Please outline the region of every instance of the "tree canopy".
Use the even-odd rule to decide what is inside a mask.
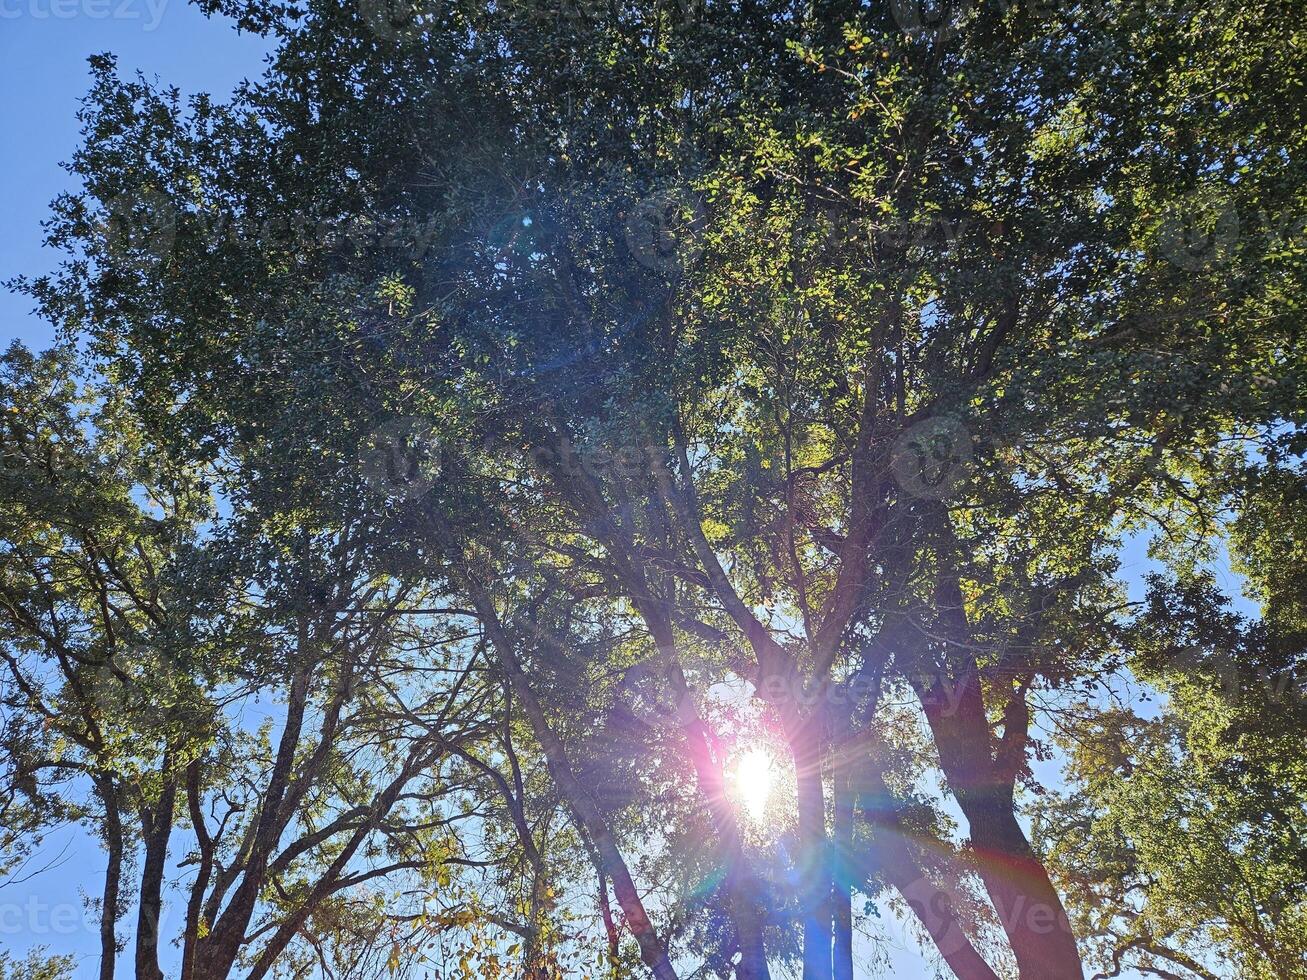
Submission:
[[[50,277],[16,283],[62,331],[52,352],[8,351],[0,378],[5,423],[0,565],[5,855],[20,859],[50,826],[79,821],[104,844],[100,980],[125,942],[140,980],[281,976],[684,977],[850,979],[883,966],[886,918],[906,923],[933,971],[962,978],[1307,977],[1307,755],[1304,748],[1307,361],[1303,327],[1307,130],[1301,5],[1266,0],[1236,5],[819,3],[277,3],[202,2],[276,42],[266,74],[221,103],[120,74],[111,55],[95,57],[72,172],[83,188],[56,200],[48,238],[69,257]],[[1149,540],[1148,579],[1122,565],[1123,547]]]

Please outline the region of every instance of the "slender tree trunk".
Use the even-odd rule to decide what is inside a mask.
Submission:
[[[942,957],[959,980],[998,980],[998,976],[977,950],[963,929],[946,893],[929,882],[920,863],[908,855],[908,847],[900,840],[887,843],[877,865],[885,879],[898,891],[927,932]]]
[[[411,748],[406,763],[374,801],[367,817],[340,849],[330,865],[318,875],[305,898],[281,923],[266,943],[246,975],[246,980],[263,980],[321,903],[338,889],[343,874],[368,837],[391,810],[415,774],[430,765],[437,756],[441,744],[437,741],[432,745],[420,744]]]
[[[241,867],[228,869],[228,875],[239,870],[239,883],[224,911],[218,914],[218,894],[212,895],[206,905],[207,912],[215,917],[209,934],[203,941],[197,941],[193,969],[194,980],[225,980],[232,970],[264,884],[270,855],[285,827],[287,815],[282,812],[283,798],[290,781],[303,724],[312,674],[311,669],[302,669],[293,676],[289,691],[286,716],[271,777],[259,811]],[[219,883],[223,892],[235,878],[224,881],[220,874]],[[307,648],[301,623],[300,649]]]
[[[615,894],[639,946],[643,960],[658,980],[676,980],[676,974],[661,940],[657,935],[633,881],[629,869],[595,803],[572,769],[565,747],[552,728],[516,656],[511,643],[501,630],[497,614],[489,598],[477,585],[468,582],[468,591],[486,634],[541,747],[554,782],[591,838],[602,862],[601,870],[612,880]]]
[[[822,779],[822,762],[819,741],[811,720],[804,730],[790,736],[791,748],[796,768],[800,875],[800,903],[803,919],[803,980],[832,980],[832,926],[828,842],[825,823],[825,794]]]
[[[619,936],[609,902],[606,877],[600,872],[598,876],[598,902],[606,934],[608,959],[609,966],[613,980],[619,980]]]
[[[728,885],[740,959],[736,965],[735,974],[736,980],[770,980],[770,971],[765,950],[762,922],[751,880],[747,873],[746,862],[740,842],[737,837],[729,842],[726,859],[728,863]]]
[[[138,909],[135,950],[136,980],[164,980],[164,974],[159,965],[158,956],[162,910],[162,885],[175,810],[176,782],[169,781],[165,784],[155,808],[142,805],[141,811],[144,851]],[[169,767],[170,759],[165,758],[164,769]]]
[[[541,867],[537,864],[532,864],[532,881],[529,906],[528,931],[523,951],[523,974],[529,977],[534,971],[541,952],[541,938],[540,921],[544,887]]]
[[[104,807],[104,831],[107,855],[106,873],[102,896],[102,911],[99,929],[101,953],[99,980],[114,980],[117,950],[116,927],[120,897],[123,852],[124,848],[123,830],[116,792],[110,776],[96,777],[96,788]]]
[[[833,960],[832,980],[853,980],[852,921],[852,878],[848,861],[853,849],[854,813],[854,799],[847,766],[841,763],[835,768],[832,785],[834,817],[832,859],[832,901],[834,917]]]
[[[891,796],[880,774],[872,766],[864,765],[858,771],[856,781],[860,794],[860,813],[874,831],[871,854],[853,856],[853,869],[864,879],[879,877],[898,891],[925,929],[942,957],[959,980],[998,980],[997,975],[976,949],[960,924],[947,894],[930,882],[920,859],[919,848],[903,821],[899,802]]]
[[[669,680],[678,705],[678,719],[696,774],[697,783],[709,809],[717,839],[719,858],[726,870],[725,885],[726,899],[740,957],[735,972],[737,980],[770,980],[763,931],[763,912],[757,900],[757,891],[750,879],[737,819],[726,796],[721,762],[715,756],[707,728],[690,699],[689,690],[676,653],[676,641],[671,617],[664,602],[653,598],[657,590],[650,588],[648,572],[628,534],[613,519],[601,489],[591,478],[554,472],[560,486],[595,518],[594,533],[603,542],[630,591],[631,599],[648,627],[659,655],[668,669]],[[660,465],[654,465],[654,475],[670,508],[677,510],[668,472]],[[558,440],[556,429],[550,436]]]
[[[712,751],[706,728],[692,701],[686,679],[670,645],[670,627],[665,627],[663,654],[669,665],[668,673],[673,694],[677,701],[682,730],[686,737],[700,789],[706,799],[717,837],[721,860],[726,870],[725,887],[740,957],[735,970],[736,980],[771,980],[763,933],[763,915],[750,876],[737,818],[728,799],[721,764]]]
[[[631,598],[649,629],[657,649],[666,664],[671,685],[678,704],[678,720],[695,769],[697,782],[708,806],[718,842],[718,853],[726,871],[725,892],[740,958],[735,971],[737,980],[770,980],[763,933],[763,913],[748,873],[737,819],[726,796],[721,764],[714,754],[708,732],[689,697],[688,686],[678,660],[672,620],[663,601],[654,598],[646,568],[629,537],[613,519],[601,489],[593,479],[554,471],[554,476],[566,493],[595,518],[593,531],[604,544],[630,590]],[[679,510],[666,468],[655,464],[653,474],[668,505],[675,511]],[[551,434],[552,439],[558,439],[556,428]]]
[[[208,831],[201,806],[200,759],[190,763],[187,772],[187,803],[192,824],[199,848],[199,866],[196,878],[192,884],[186,912],[180,980],[193,980],[195,972],[195,958],[197,941],[199,936],[203,902],[213,870],[213,843]]]

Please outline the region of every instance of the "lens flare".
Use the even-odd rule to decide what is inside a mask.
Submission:
[[[772,790],[774,779],[774,762],[770,754],[765,748],[755,747],[746,751],[739,759],[735,768],[735,789],[741,804],[748,815],[755,821],[760,820],[764,813]]]

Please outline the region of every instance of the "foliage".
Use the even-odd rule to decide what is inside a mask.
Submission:
[[[58,274],[24,285],[97,375],[93,395],[79,391],[58,359],[11,353],[13,434],[24,467],[67,456],[91,476],[6,485],[6,655],[28,720],[6,738],[34,820],[57,819],[73,794],[29,777],[72,742],[80,768],[100,780],[106,838],[119,808],[167,853],[176,792],[189,803],[199,871],[186,932],[195,977],[336,965],[416,974],[426,957],[544,977],[592,963],[669,978],[696,968],[751,980],[800,963],[805,980],[853,976],[854,892],[905,909],[937,964],[963,977],[1075,978],[1090,963],[1205,973],[1220,949],[1251,977],[1298,969],[1302,876],[1300,704],[1256,679],[1296,677],[1302,652],[1303,247],[1302,25],[1292,5],[1273,1],[1168,11],[1131,5],[947,5],[932,26],[904,22],[911,4],[477,5],[263,4],[208,4],[277,39],[269,72],[222,105],[118,76],[112,57],[96,57],[74,172],[85,188],[56,202],[50,238],[71,256]],[[176,669],[107,736],[83,693],[83,673],[112,665],[110,687],[141,684],[115,651],[123,631]],[[774,744],[791,779],[761,842],[730,802],[728,770],[743,745]],[[1162,568],[1143,608],[1128,601],[1119,550],[1151,528]],[[1226,549],[1266,608],[1250,623],[1224,610],[1207,574]],[[285,709],[266,730],[246,731],[232,715],[265,689]],[[1109,704],[1123,680],[1166,697],[1157,718]],[[207,812],[227,836],[207,843],[203,807],[232,782],[255,799]],[[1056,794],[1037,775],[1056,749],[1065,754],[1070,791]],[[51,710],[32,668],[72,690]],[[36,394],[58,383],[53,416]],[[1022,807],[1042,812],[1032,842]]]
[[[4,980],[66,980],[71,974],[73,959],[68,956],[45,957],[43,949],[34,949],[29,951],[24,960],[13,960],[9,953],[0,951],[0,977]]]

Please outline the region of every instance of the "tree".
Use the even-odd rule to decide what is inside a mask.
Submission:
[[[370,526],[365,518],[333,527],[257,510],[254,495],[227,496],[222,518],[202,474],[157,451],[110,390],[79,389],[57,352],[37,359],[15,347],[5,360],[6,466],[3,626],[6,701],[19,721],[5,739],[7,784],[56,819],[83,819],[95,825],[109,858],[101,909],[101,977],[114,976],[120,914],[134,903],[138,914],[130,930],[137,977],[159,977],[164,904],[175,898],[183,911],[181,975],[191,979],[262,975],[295,954],[347,964],[433,897],[451,915],[459,869],[497,865],[499,857],[470,858],[461,828],[491,816],[458,805],[464,779],[495,775],[510,805],[520,800],[478,753],[501,743],[496,705],[501,691],[459,637],[408,612],[423,603],[423,589],[369,568]],[[189,880],[181,895],[169,895],[164,876],[180,828],[192,839],[180,856]],[[537,877],[546,873],[526,825],[518,819]],[[384,897],[403,880],[405,898]]]
[[[376,569],[459,611],[502,686],[508,726],[529,737],[599,878],[602,911],[610,882],[643,961],[656,976],[675,977],[684,934],[722,975],[768,977],[772,960],[800,960],[805,980],[853,976],[854,893],[894,890],[957,976],[1082,977],[1083,908],[1066,909],[1065,851],[1033,846],[1020,815],[1047,747],[1038,732],[1128,664],[1143,673],[1156,637],[1125,601],[1116,556],[1124,536],[1146,526],[1211,549],[1251,452],[1277,460],[1263,479],[1284,483],[1302,406],[1301,243],[1289,230],[1303,203],[1300,30],[1284,3],[1182,12],[1126,7],[959,7],[926,24],[908,6],[766,4],[585,8],[441,3],[409,11],[215,4],[280,41],[269,76],[224,107],[116,78],[111,59],[96,59],[85,146],[72,164],[87,192],[60,201],[51,237],[75,255],[60,276],[29,285],[48,315],[82,337],[167,451],[199,468],[232,465],[230,484],[264,518],[338,528],[362,521]],[[766,732],[787,748],[796,789],[787,847],[793,902],[776,899],[725,788],[732,747],[706,687],[750,684]],[[643,857],[663,867],[715,866],[717,883],[693,904],[640,888]],[[709,844],[694,857],[639,832],[641,805],[667,813],[673,841],[691,829]],[[345,492],[380,443],[391,493],[360,503]],[[1135,811],[1116,768],[1089,795],[1117,822]],[[1174,725],[1135,731],[1158,768],[1177,771]],[[1298,499],[1267,493],[1246,513],[1246,535]],[[634,805],[604,805],[584,773],[613,773]],[[523,850],[522,788],[478,769],[507,802]],[[605,734],[639,714],[644,753]],[[964,839],[951,839],[940,796],[949,795],[967,823]],[[1160,609],[1190,599],[1178,577],[1160,585]],[[1272,550],[1287,565],[1298,543]]]
[[[1293,977],[1304,975],[1304,865],[1302,799],[1306,768],[1295,732],[1304,724],[1304,641],[1294,599],[1269,582],[1281,572],[1272,560],[1250,564],[1251,554],[1274,555],[1287,539],[1263,525],[1268,490],[1278,496],[1299,482],[1283,471],[1262,472],[1255,463],[1234,524],[1233,539],[1254,590],[1270,595],[1262,622],[1248,622],[1230,610],[1209,573],[1174,581],[1154,577],[1147,607],[1139,618],[1134,669],[1165,695],[1163,710],[1152,719],[1126,709],[1077,711],[1060,727],[1076,791],[1041,816],[1037,830],[1094,951],[1102,976],[1117,976],[1126,965],[1161,975],[1216,977],[1224,963],[1239,977]]]

